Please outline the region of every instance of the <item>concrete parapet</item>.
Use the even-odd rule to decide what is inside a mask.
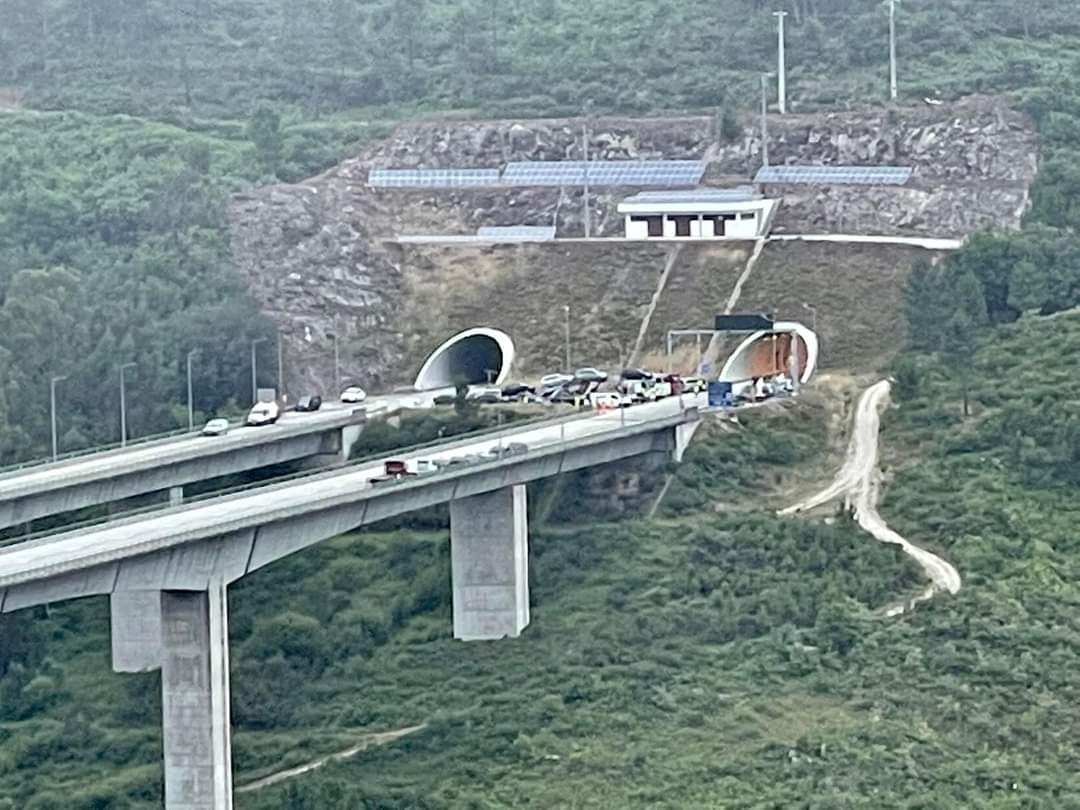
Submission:
[[[526,489],[524,485],[516,485],[450,502],[454,638],[465,640],[493,640],[505,637],[517,637],[529,622],[527,519],[526,512]]]

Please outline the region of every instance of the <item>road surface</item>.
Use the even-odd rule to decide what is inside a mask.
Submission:
[[[877,510],[881,487],[881,476],[878,466],[880,419],[880,408],[886,403],[890,389],[890,381],[882,380],[866,390],[858,402],[852,434],[844,463],[831,484],[825,489],[806,500],[780,511],[782,515],[805,511],[842,497],[854,507],[856,520],[860,527],[881,542],[898,545],[921,566],[931,583],[927,591],[914,601],[920,601],[942,591],[957,593],[961,586],[961,578],[956,568],[944,559],[910,542],[888,527]],[[889,609],[890,616],[904,612],[903,607]]]

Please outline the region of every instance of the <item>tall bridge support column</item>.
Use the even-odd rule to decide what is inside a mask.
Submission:
[[[160,668],[162,656],[162,610],[161,591],[157,590],[140,591],[117,591],[110,594],[110,611],[112,666],[114,671],[120,673],[148,672]]]
[[[451,501],[450,507],[454,637],[461,640],[490,640],[518,636],[529,623],[528,556],[526,490],[525,485],[514,485],[491,492]]]
[[[232,792],[228,633],[226,584],[220,581],[212,584],[209,592],[163,591],[161,595],[163,659],[162,668],[165,810],[232,810]]]

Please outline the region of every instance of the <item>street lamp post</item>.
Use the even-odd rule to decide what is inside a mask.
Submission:
[[[778,82],[778,107],[780,114],[786,114],[786,58],[785,51],[784,20],[788,12],[784,11],[777,11],[772,14],[777,17],[778,25],[778,66],[777,70]]]
[[[277,338],[277,395],[279,400],[284,401],[285,393],[283,372],[284,370],[284,364],[283,337],[279,330]]]
[[[50,381],[50,401],[51,423],[52,455],[53,461],[56,461],[58,457],[58,442],[57,429],[56,406],[56,384],[68,378],[66,374],[65,375],[53,376]]]
[[[258,401],[257,396],[257,365],[256,348],[259,344],[267,341],[267,338],[258,338],[251,341],[250,348],[251,379],[252,399],[253,406]]]
[[[816,335],[817,331],[817,309],[813,306],[806,302],[802,303],[803,308],[811,313],[812,321],[812,330]]]
[[[188,420],[189,432],[194,431],[193,387],[192,359],[198,353],[199,349],[193,349],[188,352],[186,358],[187,401],[188,409]]]
[[[120,406],[121,428],[121,447],[126,446],[127,436],[126,394],[125,383],[125,370],[136,366],[136,362],[130,362],[121,365],[119,368],[120,386]]]
[[[341,384],[340,364],[339,341],[338,332],[335,330],[331,335],[333,343],[333,358],[334,376],[333,389],[336,393]]]
[[[570,304],[564,305],[565,323],[565,363],[567,374],[571,369],[571,359]]]

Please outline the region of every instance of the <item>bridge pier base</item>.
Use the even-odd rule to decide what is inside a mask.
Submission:
[[[492,640],[508,637],[517,637],[529,622],[528,557],[526,490],[525,485],[513,485],[495,491],[450,501],[452,586],[453,592],[453,637],[462,640]]]
[[[184,500],[184,490],[183,486],[174,486],[169,488],[168,492],[169,504],[171,506],[177,506],[182,504]]]
[[[123,673],[148,672],[160,668],[162,655],[161,591],[156,590],[140,591],[117,591],[110,594],[110,613],[112,666],[114,672]]]
[[[161,592],[162,632],[162,695],[165,802],[165,810],[232,810],[232,790],[227,597],[225,584],[219,581],[211,584],[210,592],[166,591]]]

